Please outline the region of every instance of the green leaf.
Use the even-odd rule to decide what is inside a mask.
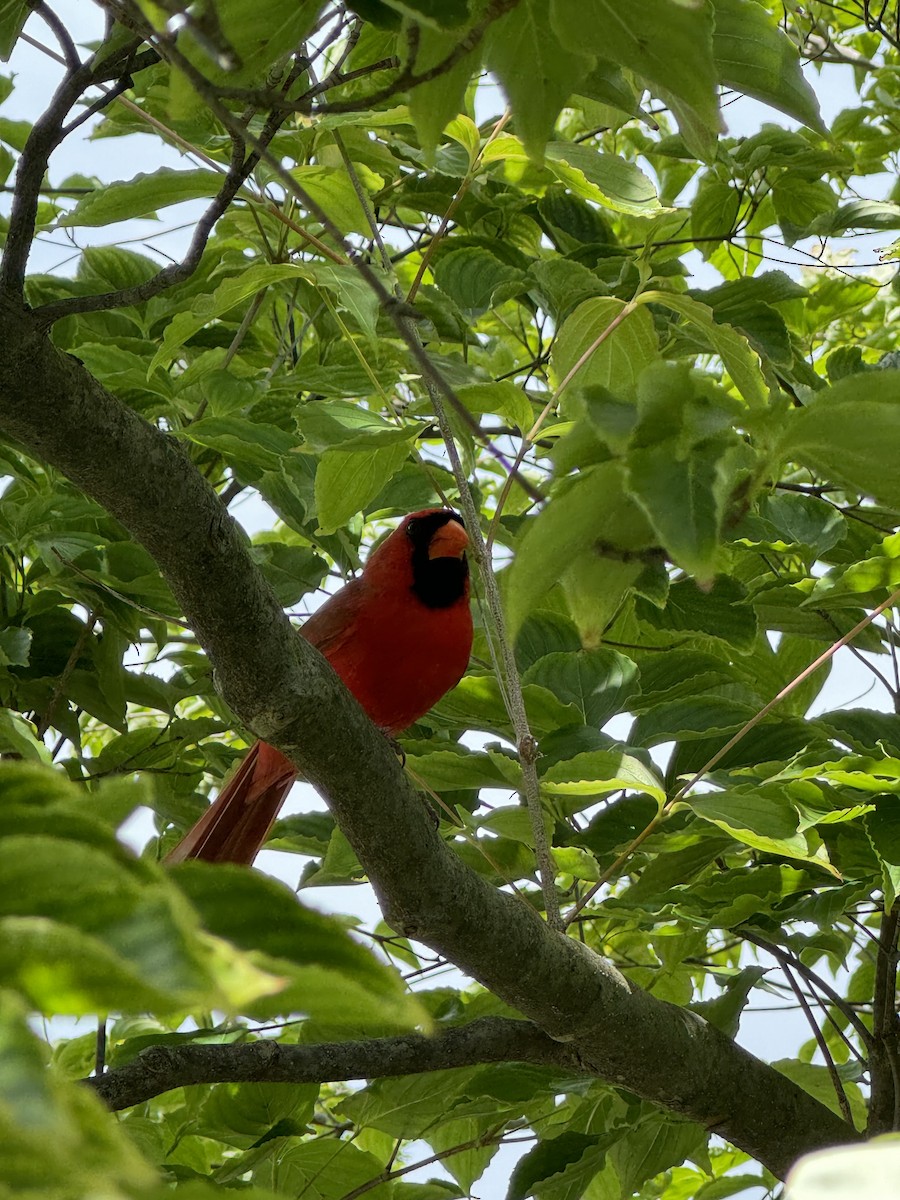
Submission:
[[[900,758],[900,729],[894,715],[862,709],[841,709],[821,715],[818,720],[830,735],[860,753],[873,753],[885,749],[895,757]]]
[[[666,797],[665,790],[657,774],[637,758],[617,750],[604,751],[588,751],[565,761],[557,762],[541,775],[541,786],[547,792],[554,795],[594,798],[622,789],[647,794],[662,805]]]
[[[642,293],[640,302],[661,304],[677,312],[699,329],[722,360],[740,394],[749,406],[763,406],[768,400],[768,388],[765,382],[758,353],[751,348],[746,337],[730,326],[716,321],[710,308],[686,296],[667,292],[653,291]]]
[[[0,925],[0,979],[21,991],[38,1011],[74,1013],[148,1008],[163,1012],[177,1011],[193,1003],[230,1010],[262,994],[279,989],[281,981],[251,965],[246,957],[202,935],[196,918],[157,866],[133,859],[116,840],[112,830],[84,810],[81,792],[56,772],[22,764],[0,766],[3,832],[0,848]]]
[[[228,277],[211,293],[202,293],[194,298],[190,309],[177,312],[165,328],[162,344],[148,368],[148,376],[162,366],[168,366],[183,345],[205,326],[233,310],[250,302],[258,293],[281,283],[295,284],[304,281],[333,293],[339,307],[350,313],[368,335],[373,338],[378,306],[378,298],[352,267],[310,262],[299,264],[257,264]]]
[[[289,172],[300,188],[325,212],[344,234],[351,233],[371,234],[370,224],[353,184],[345,169],[325,166],[314,165],[293,167]],[[361,164],[353,165],[364,186],[370,182],[372,191],[377,191],[384,182]]]
[[[188,28],[180,42],[181,50],[209,78],[225,84],[249,84],[257,82],[277,59],[295,49],[311,29],[320,9],[319,0],[266,0],[262,9],[259,0],[231,0],[221,6],[211,24],[213,34],[201,42]],[[178,99],[174,105],[179,116],[183,115],[179,107],[182,103],[189,116],[195,105],[184,103],[176,79],[170,86]],[[182,77],[180,86],[186,90],[191,87],[186,77]],[[162,16],[163,27],[167,17]]]
[[[372,1187],[372,1182],[383,1174],[384,1165],[376,1155],[363,1151],[351,1142],[340,1139],[320,1137],[285,1149],[278,1149],[278,1174],[279,1194],[307,1198],[320,1197],[324,1200],[337,1200],[353,1191],[370,1196],[372,1200],[390,1200],[390,1184]]]
[[[187,861],[172,874],[198,912],[207,930],[248,952],[266,970],[280,975],[285,986],[278,994],[256,999],[251,1006],[255,1015],[264,1017],[300,1009],[330,1027],[407,1029],[424,1018],[416,999],[405,994],[400,978],[376,961],[373,955],[351,939],[339,921],[301,905],[292,890],[272,878],[234,866]]]
[[[626,458],[628,488],[644,510],[659,539],[675,562],[707,584],[714,574],[722,525],[745,449],[731,426],[739,415],[732,400],[720,390],[709,386],[707,381],[693,377],[685,365],[659,364],[647,368],[637,385],[639,421],[634,430]]]
[[[592,100],[619,110],[630,115],[637,116],[651,124],[652,120],[640,105],[635,87],[618,65],[612,61],[601,58],[597,60],[594,68],[580,86],[584,96]]]
[[[729,184],[714,178],[700,187],[691,207],[691,230],[694,240],[699,243],[711,241],[716,246],[733,235],[740,207],[740,196],[737,190]],[[697,247],[708,257],[710,247],[701,244]]]
[[[749,704],[712,695],[701,695],[660,704],[641,714],[631,732],[630,739],[635,745],[652,746],[672,740],[691,740],[716,735],[720,736],[737,732],[756,712]]]
[[[600,1135],[590,1135],[569,1130],[555,1137],[545,1138],[523,1156],[516,1165],[511,1175],[506,1200],[524,1200],[535,1193],[535,1189],[600,1147],[601,1139]],[[602,1154],[594,1167],[596,1171],[602,1164]]]
[[[464,109],[466,87],[480,60],[481,49],[479,45],[434,79],[417,85],[409,91],[408,106],[421,143],[427,154],[432,155],[445,129]],[[416,73],[420,75],[444,62],[460,43],[460,30],[446,32],[422,24],[419,29],[415,65]],[[477,127],[473,126],[476,145],[479,138]]]
[[[688,7],[663,0],[646,0],[638,7],[624,7],[613,0],[552,0],[551,19],[561,41],[568,49],[579,53],[593,52],[668,90],[693,111],[710,132],[718,131],[717,76],[713,58],[713,15],[711,6]]]
[[[29,1030],[25,1008],[11,993],[0,993],[0,1135],[4,1146],[3,1183],[8,1195],[60,1196],[155,1196],[159,1178],[122,1129],[110,1116],[102,1102],[80,1083],[71,1082],[46,1068],[46,1046]]]
[[[525,622],[519,634],[516,644],[516,657],[520,671],[524,674],[533,664],[546,655],[556,653],[580,650],[581,644],[576,627],[568,618],[559,613],[547,612],[537,612],[530,615]]]
[[[0,58],[4,62],[8,61],[31,9],[26,0],[1,0],[0,5]]]
[[[900,478],[893,464],[900,459],[900,371],[887,371],[850,376],[816,394],[805,409],[790,411],[786,432],[780,447],[783,456],[821,472],[825,477],[843,482],[895,507],[900,505]]]
[[[313,1115],[319,1088],[317,1084],[295,1085],[286,1089],[281,1084],[262,1083],[225,1083],[213,1089],[196,1118],[195,1132],[222,1139],[223,1131],[228,1131],[228,1141],[244,1149],[252,1148],[274,1128],[289,1122],[299,1134]]]
[[[518,132],[530,157],[540,160],[559,114],[570,95],[594,64],[583,46],[563,50],[552,29],[545,0],[520,0],[515,9],[491,24],[485,39],[484,55],[487,67],[495,75],[508,99]]]
[[[334,401],[327,403],[313,402],[297,407],[293,417],[309,448],[319,454],[337,448],[348,451],[373,447],[391,446],[406,442],[420,432],[420,428],[411,423],[405,426],[390,423],[376,413],[360,406]]]
[[[0,751],[16,755],[31,760],[49,762],[49,752],[37,737],[31,723],[17,713],[5,708],[0,708]]]
[[[492,756],[474,752],[459,744],[453,744],[452,748],[432,749],[436,745],[446,747],[446,742],[424,742],[418,740],[410,742],[406,748],[407,762],[411,770],[426,783],[438,792],[471,788],[503,786],[511,781],[499,769]]]
[[[656,189],[651,179],[637,166],[616,155],[602,153],[589,146],[570,142],[551,142],[546,148],[547,166],[558,178],[575,192],[613,211],[639,217],[655,217],[661,210]]]
[[[635,1194],[646,1181],[689,1158],[699,1157],[701,1150],[705,1150],[709,1135],[706,1128],[684,1120],[674,1120],[657,1112],[650,1111],[627,1136],[619,1139],[611,1149],[610,1159],[621,1182],[623,1195]]]
[[[489,251],[479,247],[464,247],[450,252],[440,258],[434,272],[437,287],[451,297],[464,312],[478,314],[486,312],[492,305],[494,295],[500,289],[524,279],[522,271],[504,263]]]
[[[769,10],[752,0],[715,0],[715,30],[713,40],[713,54],[720,81],[727,86],[763,102],[819,131],[825,131],[814,91],[803,75],[797,47],[778,25]]]
[[[28,666],[29,656],[33,633],[28,627],[9,627],[0,630],[0,667],[12,666]]]
[[[569,386],[573,391],[595,386],[603,387],[617,395],[628,397],[633,394],[637,379],[646,366],[659,359],[658,340],[649,311],[643,307],[632,310],[588,356],[596,341],[626,309],[625,302],[609,297],[596,297],[583,303],[565,320],[554,341],[552,353],[552,363],[557,380],[561,382],[585,358]],[[569,415],[573,413],[571,401],[567,395],[562,410]]]
[[[833,1112],[840,1115],[841,1109],[835,1092],[834,1083],[829,1069],[822,1065],[802,1062],[792,1059],[784,1059],[772,1062],[773,1068],[790,1079],[801,1088],[812,1095]],[[868,1117],[866,1103],[857,1084],[848,1079],[842,1081],[856,1129],[860,1131],[865,1129]]]
[[[860,199],[841,204],[828,213],[817,218],[813,223],[812,231],[819,235],[827,236],[845,233],[850,230],[894,230],[900,228],[900,205],[891,202],[864,200]]]
[[[891,534],[877,548],[881,553],[852,563],[849,567],[835,567],[818,579],[806,603],[818,608],[843,596],[851,596],[895,588],[900,582],[900,534]]]
[[[897,797],[877,797],[875,811],[867,814],[864,819],[865,830],[881,865],[885,910],[889,911],[900,894],[900,830],[897,819]]]
[[[132,180],[114,182],[81,199],[71,211],[62,215],[56,223],[61,227],[98,227],[138,217],[151,217],[161,208],[191,200],[215,196],[222,184],[222,176],[208,170],[180,170],[164,167],[152,173],[136,175]]]
[[[449,1119],[453,1108],[466,1094],[466,1084],[475,1072],[475,1068],[461,1068],[408,1076],[377,1079],[367,1087],[342,1100],[339,1111],[341,1115],[364,1127],[373,1127],[394,1136],[419,1137],[435,1125]]]
[[[819,179],[806,179],[799,175],[788,173],[775,180],[772,193],[776,215],[787,243],[791,245],[809,232],[812,226],[834,211],[837,205],[837,198],[832,188],[826,181]]]
[[[626,709],[629,701],[639,690],[637,667],[632,660],[613,650],[601,649],[571,653],[551,653],[543,657],[524,674],[523,681],[537,683],[549,689],[565,703],[574,703],[581,711],[585,724],[601,726],[612,716]]]
[[[740,842],[764,852],[813,863],[837,875],[827,860],[823,848],[813,849],[806,834],[799,832],[799,813],[775,788],[732,788],[724,791],[701,796],[693,796],[687,802],[695,814],[709,821]]]
[[[445,28],[457,27],[465,23],[469,17],[469,0],[384,0],[390,7],[423,23],[423,33],[428,30],[429,25]],[[422,66],[418,60],[417,65]],[[461,35],[457,32],[457,38]]]
[[[431,713],[455,725],[478,728],[506,736],[511,732],[512,728],[498,682],[494,676],[469,674],[439,702]],[[563,704],[548,690],[531,683],[523,688],[527,714],[534,733],[538,736],[560,727],[577,723],[579,714],[573,706]]]
[[[552,848],[553,859],[558,873],[570,874],[574,879],[596,882],[601,878],[601,873],[598,863],[591,853],[578,847],[573,847]]]
[[[267,541],[261,544],[257,542],[252,549],[253,556],[276,593],[280,604],[285,607],[295,604],[307,593],[319,587],[328,572],[328,566],[325,560],[305,546],[284,545],[282,541]]]
[[[274,426],[237,417],[208,417],[192,423],[185,428],[181,435],[194,443],[214,449],[230,460],[262,470],[275,470],[279,468],[281,459],[297,449],[296,439],[290,434]]]
[[[746,544],[783,552],[796,547],[807,549],[818,556],[829,550],[843,539],[847,531],[846,519],[833,505],[816,496],[777,493],[760,498],[757,513],[747,517],[736,529],[736,537]]]
[[[639,599],[637,607],[640,618],[656,629],[700,633],[727,643],[744,652],[752,649],[757,634],[757,618],[753,608],[746,603],[746,592],[737,581],[725,576],[717,578],[712,588],[702,592],[692,580],[681,580],[671,586],[665,608],[661,610],[645,601]]]
[[[641,663],[641,693],[630,701],[632,709],[640,711],[686,696],[696,696],[709,689],[737,681],[737,668],[727,660],[705,652],[670,648],[664,652],[643,656]]]
[[[555,496],[527,528],[509,573],[506,597],[510,636],[515,638],[524,620],[553,586],[572,569],[575,560],[596,557],[592,565],[600,564],[600,572],[592,580],[593,609],[596,620],[610,619],[619,605],[629,585],[642,570],[641,561],[618,562],[629,569],[625,577],[615,572],[602,572],[608,558],[614,566],[619,555],[632,559],[653,544],[650,528],[643,515],[624,490],[621,465],[614,463],[603,463],[584,472]]]
[[[627,479],[630,492],[640,503],[672,560],[686,571],[698,577],[701,583],[707,583],[714,575],[726,498],[725,490],[732,481],[723,468],[728,446],[717,440],[695,448],[685,456],[675,456],[672,443],[668,441],[629,454]]]
[[[604,283],[589,269],[576,262],[554,256],[534,263],[530,269],[530,279],[529,294],[560,323],[584,301],[596,295],[605,295],[608,289]]]
[[[365,507],[400,469],[408,456],[415,429],[408,432],[409,441],[391,445],[358,450],[333,449],[325,452],[321,459],[316,472],[315,491],[319,528],[322,533],[331,533],[345,525],[350,518]]]

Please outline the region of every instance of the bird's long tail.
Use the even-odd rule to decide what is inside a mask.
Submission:
[[[253,744],[236,771],[204,814],[164,860],[168,865],[192,859],[250,865],[263,844],[296,778],[296,768],[285,756],[262,740]]]

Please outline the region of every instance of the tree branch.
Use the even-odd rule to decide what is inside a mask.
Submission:
[[[258,150],[244,158],[242,145],[235,137],[235,152],[220,189],[198,222],[188,250],[181,262],[169,265],[141,284],[107,293],[68,298],[41,306],[33,310],[35,318],[47,328],[61,318],[72,314],[105,310],[144,302],[163,291],[184,281],[196,270],[217,221],[227,209],[259,160]],[[267,146],[282,123],[283,117],[270,117],[259,139],[260,145]]]
[[[222,1082],[321,1083],[414,1074],[487,1063],[513,1061],[560,1067],[569,1073],[582,1071],[576,1053],[552,1040],[531,1023],[503,1018],[481,1018],[463,1027],[446,1030],[431,1038],[416,1034],[371,1040],[310,1045],[285,1045],[266,1039],[247,1044],[167,1046],[148,1047],[133,1061],[87,1081],[113,1111],[119,1111],[181,1086]]]
[[[896,903],[882,918],[877,955],[873,1004],[873,1035],[869,1061],[871,1084],[871,1096],[868,1131],[870,1136],[897,1131],[900,1126],[900,1029],[896,1007],[898,956],[898,930],[900,926],[900,908]]]
[[[30,7],[45,23],[52,32],[58,43],[62,52],[62,58],[71,73],[80,69],[81,62],[76,46],[67,28],[54,11],[41,0],[28,0]]]
[[[40,119],[35,123],[27,139],[18,163],[16,182],[6,242],[0,266],[0,294],[22,298],[25,273],[33,239],[40,191],[50,156],[64,137],[63,124],[68,113],[91,80],[91,71],[88,65],[71,66]]]
[[[496,889],[467,867],[441,839],[388,744],[315,649],[296,635],[252,559],[235,523],[175,440],[156,429],[109,394],[77,360],[55,348],[33,318],[13,299],[0,297],[0,429],[65,474],[119,520],[156,560],[213,666],[219,692],[244,724],[288,755],[327,801],[372,882],[391,927],[445,956],[575,1054],[585,1070],[712,1129],[782,1176],[799,1154],[860,1136],[812,1096],[740,1047],[696,1014],[654,999],[573,938],[551,930],[522,900]]]

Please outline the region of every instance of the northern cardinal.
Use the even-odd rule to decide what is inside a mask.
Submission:
[[[398,734],[422,716],[465,674],[472,643],[468,566],[465,551],[469,541],[459,514],[447,509],[430,509],[410,514],[370,556],[361,574],[332,596],[301,628],[301,635],[319,649],[372,720],[389,735]],[[195,858],[211,861],[250,864],[265,840],[297,775],[293,763],[272,746],[257,740],[211,806],[166,858],[168,864]]]

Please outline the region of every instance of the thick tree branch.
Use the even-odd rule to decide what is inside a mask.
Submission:
[[[413,1074],[488,1063],[515,1061],[551,1066],[578,1073],[581,1069],[576,1053],[549,1038],[532,1023],[501,1018],[481,1018],[464,1027],[451,1029],[431,1038],[416,1034],[372,1040],[311,1045],[283,1045],[267,1039],[248,1044],[220,1045],[159,1046],[145,1049],[134,1061],[87,1081],[114,1112],[126,1108],[181,1086],[222,1082],[322,1083]]]
[[[585,1070],[705,1125],[760,1160],[780,1177],[801,1153],[858,1138],[857,1133],[805,1091],[744,1050],[697,1015],[654,999],[577,941],[549,929],[522,900],[496,889],[464,865],[440,837],[392,751],[315,649],[296,636],[256,566],[234,521],[175,440],[152,427],[106,392],[78,361],[56,349],[27,312],[13,300],[0,298],[0,429],[61,471],[118,519],[154,556],[213,665],[219,690],[243,723],[287,754],[328,802],[370,877],[392,927],[443,954],[577,1055]]]

